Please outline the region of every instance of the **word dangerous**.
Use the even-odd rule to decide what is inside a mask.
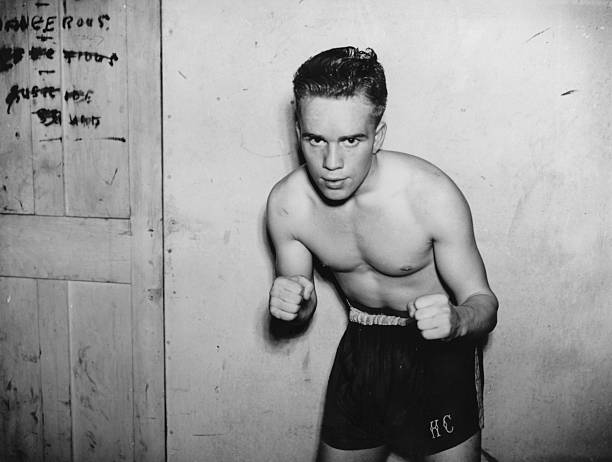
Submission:
[[[0,18],[0,31],[8,32],[12,31],[16,32],[20,31],[24,32],[30,29],[38,32],[47,33],[54,32],[59,24],[57,22],[57,16],[47,16],[35,15],[31,17],[24,15],[7,18]],[[61,28],[65,30],[69,30],[73,28],[85,28],[83,27],[104,29],[108,30],[108,23],[111,17],[107,14],[103,14],[96,17],[84,17],[64,16],[61,21]]]

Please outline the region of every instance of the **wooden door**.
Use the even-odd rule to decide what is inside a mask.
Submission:
[[[165,459],[161,170],[160,4],[146,1],[0,0],[0,461],[146,461]]]

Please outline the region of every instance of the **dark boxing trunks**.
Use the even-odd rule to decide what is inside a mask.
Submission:
[[[349,450],[365,449],[386,445],[399,455],[433,454],[458,445],[476,433],[482,425],[482,374],[478,350],[473,342],[463,338],[448,342],[424,340],[419,333],[415,323],[408,320],[403,312],[369,314],[351,307],[350,321],[338,347],[328,384],[322,426],[321,438],[327,444],[338,449]]]

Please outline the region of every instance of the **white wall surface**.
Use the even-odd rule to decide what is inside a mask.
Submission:
[[[612,285],[611,193],[612,5],[604,1],[411,1],[237,0],[232,2],[186,0],[163,3],[163,58],[165,259],[168,461],[313,461],[324,390],[335,347],[345,324],[345,315],[332,289],[319,280],[319,308],[309,332],[293,340],[276,340],[268,331],[266,305],[273,269],[263,221],[265,200],[272,185],[297,165],[290,100],[292,74],[306,58],[328,48],[350,44],[375,49],[387,72],[389,92],[387,148],[419,155],[438,165],[456,181],[472,205],[477,238],[493,287],[501,301],[499,326],[490,337],[485,353],[485,428],[482,447],[499,461],[603,460],[612,454],[612,319],[610,301]]]

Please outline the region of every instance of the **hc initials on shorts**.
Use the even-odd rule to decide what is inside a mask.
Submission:
[[[449,413],[442,418],[442,426],[444,430],[447,434],[451,434],[454,430],[454,426],[452,426],[451,421],[452,417]],[[435,439],[441,437],[440,429],[438,423],[440,419],[437,419],[430,421],[430,431],[432,435],[432,439]]]

